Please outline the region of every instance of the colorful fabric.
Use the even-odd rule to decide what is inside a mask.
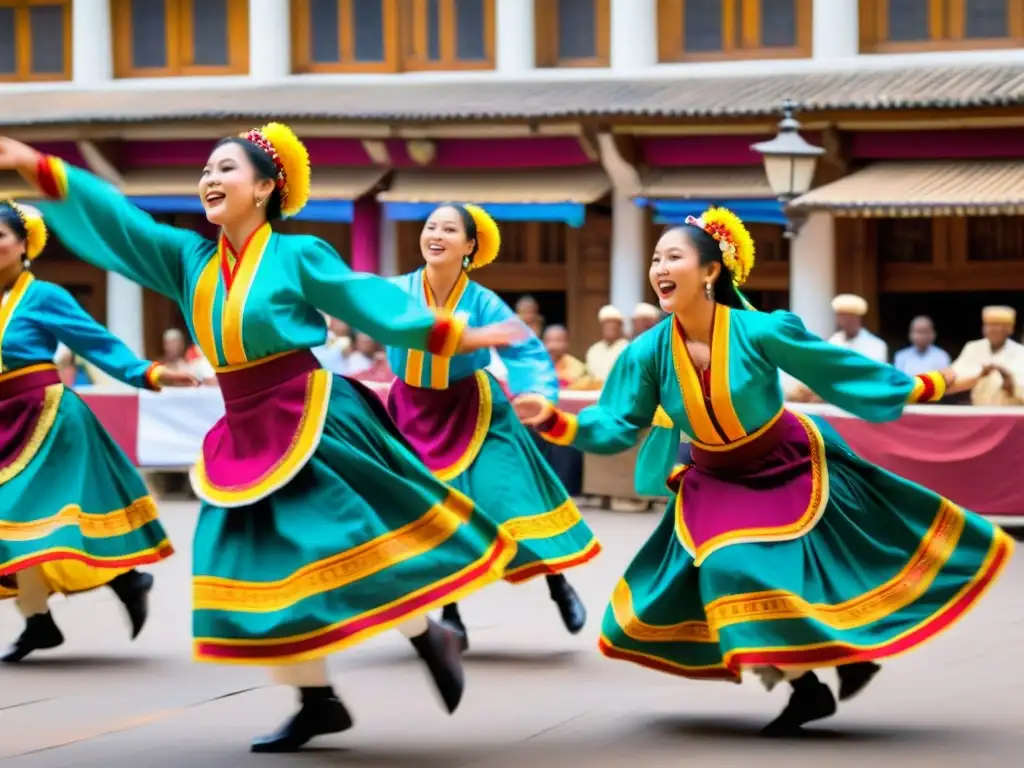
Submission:
[[[693,364],[680,323],[664,323],[637,339],[619,359],[598,403],[574,416],[556,410],[540,430],[547,439],[597,453],[615,453],[631,447],[661,405],[673,427],[655,427],[638,460],[637,479],[647,484],[674,459],[681,434],[689,437],[691,464],[679,466],[667,476],[671,498],[660,526],[636,556],[616,588],[602,626],[601,651],[609,656],[687,677],[738,680],[744,669],[766,666],[800,669],[885,658],[915,647],[947,627],[974,605],[1003,569],[1014,545],[1002,530],[936,494],[859,459],[826,422],[783,411],[779,369],[797,377],[831,403],[875,423],[897,419],[906,403],[938,399],[944,392],[944,379],[936,373],[913,377],[815,337],[789,312],[761,313],[716,307],[710,348],[710,374],[706,379]]]

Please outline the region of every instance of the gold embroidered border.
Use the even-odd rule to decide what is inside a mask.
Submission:
[[[577,524],[582,518],[577,506],[571,499],[567,499],[563,504],[553,510],[536,515],[524,516],[511,519],[502,524],[501,528],[517,541],[532,539],[552,538],[564,534]]]
[[[50,432],[55,422],[64,391],[64,384],[53,384],[45,388],[43,392],[43,405],[29,438],[21,452],[10,464],[0,470],[0,485],[5,484],[20,474],[33,460]],[[0,523],[0,532],[3,532],[3,523]]]
[[[147,495],[135,501],[127,507],[122,509],[100,514],[85,513],[79,505],[68,505],[52,516],[38,520],[22,523],[0,521],[0,539],[7,541],[31,541],[49,536],[61,528],[72,526],[78,528],[84,537],[99,539],[125,536],[135,532],[157,519],[158,515],[156,506],[151,496]]]
[[[488,374],[484,371],[477,371],[473,374],[476,380],[478,395],[478,412],[473,434],[466,449],[460,457],[450,465],[434,473],[437,478],[446,483],[459,476],[469,468],[477,457],[487,436],[491,422],[493,410],[493,399]]]

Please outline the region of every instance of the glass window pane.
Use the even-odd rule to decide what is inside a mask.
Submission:
[[[684,7],[683,21],[684,27],[684,52],[689,53],[714,52],[721,51],[723,47],[723,22],[722,5],[720,0],[686,0]]]
[[[1009,36],[1009,0],[965,0],[965,37],[969,39],[1004,38]]]
[[[557,0],[558,54],[558,59],[587,59],[596,57],[596,0]]]
[[[352,0],[352,9],[355,43],[354,57],[357,62],[383,62],[385,58],[384,21],[383,0]]]
[[[192,36],[194,59],[193,64],[199,66],[227,66],[230,62],[229,53],[228,20],[228,0],[192,0],[193,25]]]
[[[441,57],[440,32],[440,0],[427,0],[427,59],[431,61],[439,61]]]
[[[933,259],[933,237],[932,218],[920,219],[879,219],[876,226],[877,238],[877,250],[881,263],[931,263]]]
[[[484,22],[484,0],[455,0],[456,28],[456,59],[464,61],[481,61],[486,59],[485,33]]]
[[[63,74],[65,70],[64,52],[65,8],[56,4],[46,6],[29,6],[31,50],[31,71],[35,74]]]
[[[761,46],[765,48],[792,48],[797,46],[797,0],[761,0],[760,14],[761,30]]]
[[[162,68],[168,65],[166,37],[166,0],[132,0],[131,5],[132,37],[131,44],[133,68]]]
[[[0,74],[7,75],[15,75],[17,68],[17,43],[15,31],[15,12],[13,8],[7,7],[0,7]]]
[[[889,40],[895,42],[913,42],[926,41],[930,40],[929,27],[929,0],[888,0],[888,18]]]
[[[340,61],[340,37],[339,0],[310,0],[310,28],[309,33],[310,39],[311,59],[312,63],[336,63]]]

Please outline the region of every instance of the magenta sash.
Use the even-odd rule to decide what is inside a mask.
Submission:
[[[789,540],[803,535],[813,528],[827,504],[828,486],[823,440],[817,428],[809,418],[784,410],[780,417],[761,433],[724,450],[710,450],[695,443],[691,444],[692,465],[678,468],[669,479],[669,487],[676,492],[676,530],[681,543],[699,564],[714,551],[732,543]]]
[[[23,454],[35,434],[46,405],[46,387],[61,383],[56,367],[51,365],[40,365],[18,371],[13,371],[0,375],[0,473],[15,463]]]

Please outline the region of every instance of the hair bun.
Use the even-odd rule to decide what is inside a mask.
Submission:
[[[468,204],[462,206],[472,218],[476,228],[476,240],[477,248],[472,260],[466,271],[481,268],[492,262],[497,258],[501,244],[501,237],[500,230],[495,220],[482,207]]]
[[[755,245],[749,231],[738,216],[726,208],[711,207],[699,219],[687,216],[686,223],[701,228],[718,242],[722,253],[723,264],[729,270],[736,286],[742,286],[750,275],[755,263]]]
[[[308,150],[289,126],[278,122],[271,122],[260,128],[242,134],[242,137],[254,143],[270,156],[279,172],[279,188],[281,196],[281,212],[283,217],[288,218],[295,216],[305,207],[309,199],[311,184],[311,171]]]
[[[30,262],[34,260],[43,252],[48,239],[48,232],[41,212],[32,206],[17,203],[9,200],[8,204],[20,218],[26,230],[26,256]]]

